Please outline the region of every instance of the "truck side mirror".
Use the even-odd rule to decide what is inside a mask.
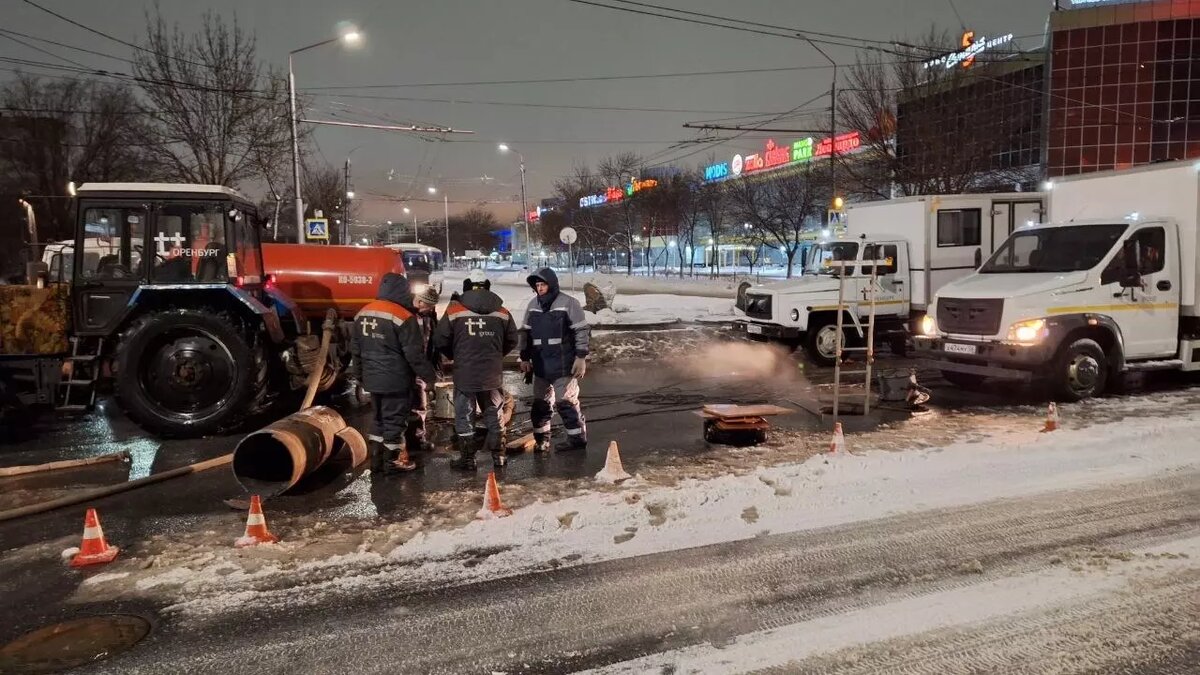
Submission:
[[[981,266],[983,261],[981,248],[976,248],[974,255],[974,266],[977,270]]]
[[[1142,284],[1140,258],[1140,250],[1136,239],[1131,238],[1126,240],[1122,243],[1123,267],[1121,274],[1120,287],[1125,288],[1140,288]]]

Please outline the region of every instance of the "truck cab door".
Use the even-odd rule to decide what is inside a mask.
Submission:
[[[907,316],[909,309],[909,290],[907,284],[909,273],[906,246],[895,243],[879,243],[864,246],[863,260],[886,260],[889,264],[881,264],[877,272],[876,308],[877,314],[901,314]],[[862,273],[866,278],[863,287],[863,301],[868,301],[867,286],[870,282],[871,266],[863,264]],[[868,305],[864,305],[864,315],[868,310]]]
[[[1179,304],[1180,300],[1179,257],[1173,227],[1169,230],[1161,224],[1151,224],[1134,231],[1127,239],[1135,243],[1136,259],[1135,263],[1141,283],[1135,288],[1123,288],[1121,282],[1125,271],[1130,268],[1123,249],[1110,262],[1101,275],[1101,283],[1105,290],[1111,290],[1114,303],[1111,314],[1121,329],[1126,359],[1155,358],[1176,355],[1178,347]]]
[[[144,279],[149,262],[144,256],[149,210],[147,204],[85,201],[79,211],[80,222],[75,245],[73,290],[73,318],[76,335],[99,336],[111,334],[127,314],[131,298]]]

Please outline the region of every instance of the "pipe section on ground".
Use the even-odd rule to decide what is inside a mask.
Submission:
[[[367,458],[366,441],[358,431],[348,426],[339,413],[329,407],[317,406],[297,412],[245,437],[236,447],[233,453],[233,472],[238,482],[248,493],[268,497],[283,493],[322,465],[326,460],[342,451],[350,451],[355,467]]]

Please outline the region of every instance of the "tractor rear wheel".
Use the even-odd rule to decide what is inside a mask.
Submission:
[[[267,362],[261,343],[250,335],[237,317],[223,312],[199,309],[172,309],[145,315],[134,322],[123,334],[117,351],[116,398],[127,415],[141,426],[160,435],[172,437],[196,437],[233,429],[264,407],[267,390]]]

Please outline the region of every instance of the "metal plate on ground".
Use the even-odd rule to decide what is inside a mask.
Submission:
[[[0,648],[0,672],[28,674],[57,672],[109,658],[131,648],[150,633],[151,624],[139,616],[114,614],[94,616],[61,622],[30,631]]]

